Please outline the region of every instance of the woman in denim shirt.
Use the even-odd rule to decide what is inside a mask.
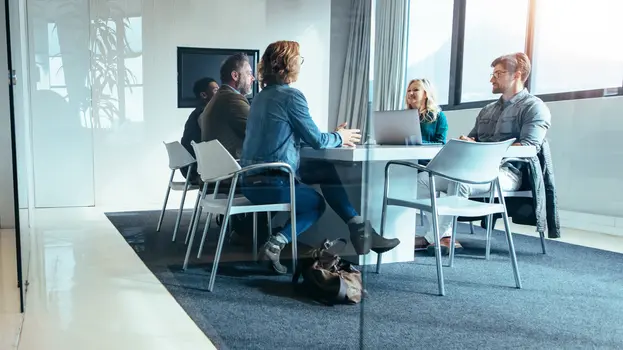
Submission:
[[[343,125],[333,133],[322,133],[311,118],[305,96],[297,89],[289,86],[297,80],[303,60],[298,42],[290,41],[279,41],[268,45],[258,66],[258,77],[262,90],[253,100],[248,118],[241,159],[241,166],[274,162],[283,162],[289,164],[298,176],[295,189],[296,211],[296,234],[300,235],[320,219],[326,207],[325,200],[348,226],[352,243],[358,254],[367,254],[371,248],[378,253],[388,251],[399,244],[398,239],[385,239],[372,230],[365,230],[367,225],[351,204],[334,167],[328,162],[300,163],[300,146],[304,143],[316,149],[334,148],[344,146],[354,146],[361,138],[359,130],[346,129]],[[258,205],[265,204],[290,202],[289,180],[287,173],[277,170],[272,170],[259,173],[250,173],[242,178],[242,193],[253,203]],[[287,273],[287,268],[280,263],[280,252],[291,239],[291,228],[289,220],[285,226],[272,234],[260,251],[261,259],[267,261],[277,273]],[[306,184],[321,184],[322,195]]]

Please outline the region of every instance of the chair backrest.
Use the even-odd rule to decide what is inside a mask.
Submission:
[[[230,174],[241,169],[240,165],[238,163],[217,139],[212,141],[197,143],[191,142],[197,158],[197,171],[204,182]]]
[[[196,162],[191,154],[183,147],[179,141],[169,143],[163,142],[166,148],[168,156],[170,169],[175,170],[185,167]]]
[[[474,183],[487,183],[492,181],[498,177],[501,163],[508,149],[516,139],[512,139],[500,142],[473,142],[454,139],[451,139],[428,164],[427,168],[446,177],[454,179],[461,182]]]

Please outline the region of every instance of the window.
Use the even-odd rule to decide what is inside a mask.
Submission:
[[[610,0],[592,0],[590,3],[564,0],[549,0],[537,2],[534,54],[532,61],[534,68],[531,83],[532,93],[545,94],[620,87],[623,80],[623,40],[620,27],[620,18],[623,11],[623,2]],[[560,13],[564,8],[564,16]]]
[[[446,109],[477,108],[500,96],[491,92],[490,76],[492,72],[491,61],[502,55],[517,52],[526,52],[532,63],[532,72],[527,83],[529,90],[546,101],[617,95],[623,95],[623,33],[620,29],[620,17],[623,12],[623,1],[605,0],[581,1],[553,0],[409,0],[408,54],[406,72],[408,80],[425,76],[434,83],[438,91],[439,103]]]
[[[409,24],[407,58],[407,81],[418,78],[425,78],[432,82],[437,91],[437,102],[442,105],[448,103],[449,95],[450,67],[452,42],[453,0],[410,0]]]
[[[495,58],[503,54],[524,51],[526,39],[526,30],[529,7],[529,0],[468,0],[466,5],[462,85],[461,102],[469,102],[495,99],[499,97],[492,93],[491,83],[489,82],[492,69],[490,65]]]

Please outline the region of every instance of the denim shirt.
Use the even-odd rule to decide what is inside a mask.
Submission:
[[[548,106],[541,100],[524,89],[507,101],[502,98],[484,107],[479,113],[474,127],[468,135],[480,142],[496,142],[516,138],[515,142],[525,145],[534,145],[539,152],[551,123],[551,115]],[[501,171],[510,171],[516,176],[515,181],[521,182],[523,163],[511,164],[507,163]]]
[[[516,138],[518,143],[525,145],[533,145],[539,150],[544,140],[547,131],[551,125],[551,114],[548,108],[544,102],[524,89],[507,101],[502,98],[484,107],[477,116],[475,126],[468,135],[481,142],[496,142]]]
[[[246,133],[241,158],[241,166],[274,162],[283,162],[289,164],[296,173],[298,173],[301,143],[303,142],[315,149],[335,148],[341,146],[342,142],[340,135],[336,132],[330,133],[324,133],[320,131],[310,115],[307,102],[302,92],[285,84],[268,86],[255,96],[251,105],[246,127]]]

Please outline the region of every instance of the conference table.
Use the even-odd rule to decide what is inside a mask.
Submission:
[[[369,221],[374,229],[380,232],[385,167],[388,161],[397,160],[416,162],[420,160],[430,160],[440,151],[442,145],[400,146],[365,145],[354,148],[339,148],[319,150],[308,148],[301,148],[301,161],[326,161],[334,164],[351,202],[364,218]],[[391,251],[384,254],[382,262],[385,263],[413,261],[416,224],[416,210],[408,208],[388,207],[385,233],[385,237],[398,237],[402,243]],[[324,239],[349,238],[348,228],[329,206],[319,221],[299,237],[300,242],[317,248]],[[390,171],[390,188],[389,193],[391,197],[410,200],[417,198],[417,169],[395,166]],[[365,256],[357,256],[349,243],[346,249],[341,255],[349,261],[363,265],[376,264],[376,255],[373,251]],[[521,158],[530,158],[536,156],[536,148],[532,146],[512,146],[508,149],[506,157]]]

